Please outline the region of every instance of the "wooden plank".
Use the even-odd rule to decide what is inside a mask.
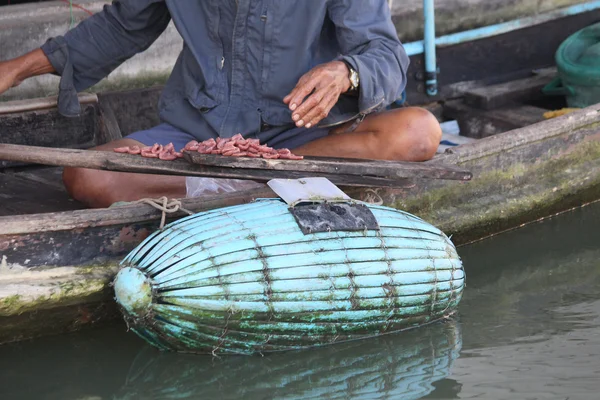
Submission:
[[[141,130],[145,130],[155,126],[161,123],[159,116],[158,104],[163,87],[157,86],[147,88],[123,91],[107,92],[98,95],[100,104],[109,106],[112,110],[121,132],[124,136]]]
[[[157,159],[144,158],[140,156],[115,153],[108,151],[89,151],[69,149],[57,149],[29,146],[24,146],[5,144],[0,144],[0,159],[11,161],[17,161],[49,165],[74,167],[126,172],[169,175],[192,176],[200,176],[222,178],[247,179],[265,181],[276,178],[289,179],[296,179],[315,175],[311,173],[299,171],[256,169],[245,169],[199,165],[190,163],[184,160],[165,161]],[[329,178],[333,183],[350,186],[389,187],[400,187],[406,184],[407,178],[388,178],[330,173],[318,173],[318,176]],[[470,178],[470,173],[464,172],[462,176],[464,180]]]
[[[60,147],[85,149],[96,145],[99,128],[97,109],[95,104],[83,104],[80,117],[69,118],[59,115],[56,110],[31,111],[0,116],[0,143],[6,143],[50,147]],[[23,165],[23,162],[10,162],[6,161],[0,161],[0,168],[18,165]]]
[[[471,175],[468,171],[453,166],[429,165],[413,162],[397,162],[381,160],[372,160],[316,157],[306,157],[302,160],[269,159],[241,157],[232,157],[184,151],[184,158],[194,164],[208,166],[217,166],[231,168],[284,171],[295,171],[314,174],[326,173],[330,174],[351,175],[387,178],[414,178],[437,179],[464,180],[470,179]]]
[[[491,136],[511,130],[520,128],[540,122],[544,120],[543,114],[548,110],[537,107],[525,105],[513,105],[495,110],[487,111],[472,107],[466,104],[461,100],[445,102],[444,115],[448,118],[457,120],[459,123],[461,135],[479,139]]]
[[[100,129],[96,141],[96,145],[100,145],[116,140],[122,139],[123,137],[117,120],[113,110],[109,103],[99,103],[100,121]]]
[[[52,109],[57,107],[57,96],[51,96],[44,98],[28,99],[3,102],[0,102],[0,115],[18,113],[30,111],[36,111],[48,109]],[[96,94],[88,93],[82,93],[77,96],[81,104],[98,103],[98,98]]]
[[[103,227],[120,226],[124,224],[137,224],[160,220],[161,212],[150,205],[130,203],[121,206],[102,209],[86,209],[75,211],[39,214],[16,217],[12,216],[0,217],[0,244],[4,235],[15,235],[61,231],[70,231],[93,227]],[[272,198],[277,196],[266,186],[257,189],[191,198],[181,199],[184,208],[194,212],[199,212],[217,208],[247,203],[259,198]],[[188,215],[187,214],[182,211],[168,215],[171,219]]]
[[[487,139],[456,147],[437,157],[439,161],[450,164],[459,164],[472,163],[481,158],[503,155],[508,152],[515,152],[515,149],[526,148],[535,144],[549,142],[565,134],[581,131],[587,134],[584,130],[589,127],[598,132],[597,125],[600,121],[600,104],[598,104],[563,116],[543,121],[532,125],[496,135]],[[533,157],[531,153],[527,153],[526,158],[541,158],[541,154]],[[544,145],[543,154],[549,155],[548,149]],[[565,146],[570,148],[570,143]],[[557,139],[566,143],[563,139]]]
[[[465,92],[465,104],[485,110],[490,110],[506,106],[516,101],[522,103],[543,97],[542,88],[549,83],[556,75],[556,68],[549,68],[541,71],[537,74],[527,78],[510,81],[494,85],[470,89]]]
[[[14,176],[27,180],[39,183],[53,187],[58,190],[64,191],[65,190],[62,176],[63,168],[57,167],[49,167],[45,166],[33,167],[33,166],[14,173]]]
[[[18,176],[0,173],[0,215],[4,216],[55,212],[73,210],[84,208],[81,204],[72,200],[65,190],[52,185],[48,185],[38,181],[24,179]]]

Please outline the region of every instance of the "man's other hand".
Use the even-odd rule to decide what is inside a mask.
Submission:
[[[348,91],[351,87],[351,83],[349,77],[349,70],[346,64],[340,61],[335,61],[317,66],[301,77],[297,85],[283,100],[289,107],[292,112],[292,118],[298,128],[304,126],[308,128],[315,126],[328,115],[333,106],[337,103],[340,95]]]
[[[13,60],[0,63],[0,94],[6,91],[12,87],[18,86],[21,82],[18,77],[19,75],[20,69]]]
[[[50,62],[41,49],[37,49],[20,57],[8,61],[0,62],[0,95],[12,87],[18,86],[21,82],[27,78],[47,73],[51,73],[55,71]]]

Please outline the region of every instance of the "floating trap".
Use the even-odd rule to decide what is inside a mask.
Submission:
[[[336,210],[327,200],[319,201],[314,198],[294,202],[294,208],[280,199],[261,199],[251,203],[203,212],[178,220],[150,236],[126,257],[115,280],[116,297],[130,328],[148,342],[164,350],[216,354],[249,354],[305,348],[364,338],[407,329],[442,319],[454,313],[461,298],[465,280],[462,264],[454,246],[443,232],[413,215],[395,209],[338,198]],[[309,220],[326,217],[329,211],[336,215],[326,229],[307,229],[301,215],[309,215]],[[341,216],[355,220],[349,225],[334,220]],[[320,203],[325,212],[314,212]],[[315,225],[324,226],[326,221],[320,221]]]

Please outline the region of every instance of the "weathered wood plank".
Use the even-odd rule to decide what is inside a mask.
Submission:
[[[473,107],[466,104],[461,100],[453,100],[445,103],[444,112],[445,117],[457,120],[459,123],[461,135],[479,139],[531,125],[544,120],[543,114],[548,110],[537,107],[526,105],[513,105],[493,110],[488,111]]]
[[[0,173],[0,216],[4,216],[54,212],[80,209],[84,206],[71,199],[65,190],[52,185],[46,184],[41,180],[36,181],[4,173]]]
[[[24,168],[22,171],[14,172],[14,175],[22,179],[38,182],[42,183],[42,184],[51,186],[58,190],[65,191],[64,184],[62,178],[63,169],[58,167],[47,167],[45,166],[35,167]]]
[[[496,155],[504,156],[506,151],[513,151],[518,148],[523,148],[566,134],[581,130],[591,126],[596,126],[600,120],[600,103],[570,114],[540,122],[536,124],[500,134],[483,140],[453,148],[437,158],[437,162],[442,162],[446,164],[464,164],[485,157]]]
[[[96,145],[99,145],[107,143],[111,141],[122,139],[122,134],[117,120],[112,107],[108,104],[104,103],[100,103],[99,106],[100,120],[99,118],[100,128],[96,141]]]
[[[274,178],[295,179],[306,177],[307,172],[268,170],[247,169],[243,170],[232,168],[205,166],[190,163],[184,160],[165,161],[158,159],[145,158],[140,156],[116,153],[108,151],[91,151],[68,149],[57,149],[41,147],[0,144],[0,159],[11,161],[70,167],[75,167],[125,172],[187,176],[198,176],[222,178],[246,179],[262,181],[267,181]],[[351,186],[400,187],[407,184],[405,178],[386,178],[366,176],[320,173],[317,175],[330,179],[333,183]]]
[[[549,83],[556,75],[556,68],[549,68],[541,71],[537,74],[527,78],[510,81],[498,84],[470,89],[465,92],[465,104],[485,110],[490,110],[506,106],[514,102],[524,102],[534,100],[543,97],[542,88]]]
[[[279,171],[295,171],[319,174],[323,173],[368,176],[387,178],[414,178],[437,179],[466,180],[470,179],[471,175],[468,171],[452,166],[437,165],[412,162],[398,162],[379,160],[371,160],[336,158],[306,157],[302,160],[293,160],[271,159],[239,157],[232,157],[184,151],[184,158],[194,164],[209,166],[215,166],[245,169],[259,169]]]
[[[15,217],[11,216],[0,216],[0,244],[4,235],[16,235],[41,232],[68,231],[78,230],[93,227],[108,227],[116,225],[144,223],[150,221],[157,225],[162,213],[150,205],[132,203],[125,205],[102,209],[87,209],[68,212],[46,213]],[[194,212],[198,212],[207,210],[250,202],[258,198],[277,197],[265,184],[265,188],[186,199],[182,200],[183,207]],[[183,211],[168,215],[173,219],[187,215]]]
[[[164,87],[158,86],[148,88],[113,92],[106,92],[98,95],[100,104],[109,106],[112,110],[121,132],[124,136],[137,131],[148,129],[161,123],[159,116],[158,107],[159,98],[163,88]]]
[[[95,146],[99,128],[97,109],[95,104],[83,104],[81,116],[72,118],[67,118],[60,115],[54,110],[31,111],[0,116],[0,143],[6,143],[50,147],[63,147],[84,149]],[[0,168],[24,164],[21,162],[9,162],[0,160]]]
[[[75,266],[82,267],[110,263],[122,257],[132,250],[150,234],[159,228],[160,221],[156,220],[142,223],[130,224],[115,224],[110,226],[90,227],[84,229],[43,232],[13,235],[0,235],[0,258],[6,257],[6,262],[11,264],[29,268],[44,266]]]
[[[30,111],[38,111],[46,109],[52,109],[57,107],[57,96],[48,96],[50,97],[32,99],[8,101],[6,102],[0,102],[0,115],[19,113]],[[81,104],[98,103],[98,98],[96,94],[86,93],[82,93],[77,96]]]

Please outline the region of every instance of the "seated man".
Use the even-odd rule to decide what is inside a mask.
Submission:
[[[149,47],[160,35],[172,19],[185,42],[159,102],[161,125],[94,148],[109,151],[116,147],[173,143],[178,151],[189,141],[232,136],[240,132],[245,138],[259,138],[261,142],[275,148],[288,147],[296,154],[305,155],[415,161],[429,160],[435,154],[441,135],[440,125],[428,111],[418,108],[407,108],[385,111],[385,107],[401,96],[405,85],[409,60],[398,38],[386,0],[296,0],[282,1],[260,0],[215,0],[195,1],[123,0],[114,2],[61,37],[49,39],[41,48],[23,56],[0,64],[0,93],[29,77],[45,73],[60,74],[59,110],[66,115],[77,115],[79,108],[76,93],[97,83],[127,59]],[[185,177],[153,176],[72,168],[64,168],[64,182],[71,196],[91,207],[105,207],[117,201],[131,201],[146,197],[185,197]]]

